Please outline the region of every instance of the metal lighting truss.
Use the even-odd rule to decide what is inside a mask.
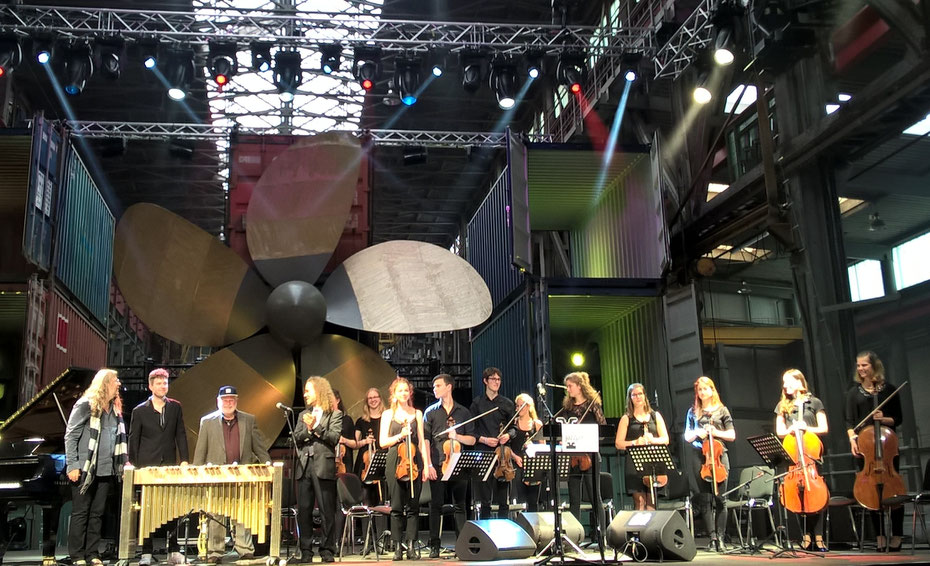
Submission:
[[[653,59],[655,79],[666,78],[675,79],[693,60],[699,51],[705,48],[713,39],[713,27],[711,21],[711,12],[717,0],[702,0],[695,10],[662,48],[658,50]]]

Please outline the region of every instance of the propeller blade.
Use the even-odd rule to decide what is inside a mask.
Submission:
[[[369,247],[351,256],[328,277],[322,291],[327,303],[327,321],[341,325],[373,332],[392,333],[420,333],[455,330],[472,327],[486,320],[491,314],[492,306],[489,290],[479,274],[462,258],[441,247],[422,242],[396,240]]]
[[[350,413],[359,414],[367,392],[372,387],[379,388],[386,397],[387,388],[396,376],[394,369],[380,357],[378,353],[354,340],[343,336],[325,334],[301,350],[301,378],[312,376],[322,376],[329,380],[334,389],[339,389],[344,405]]]
[[[220,387],[227,385],[236,386],[239,397],[238,409],[255,415],[257,423],[269,445],[277,437],[286,422],[283,412],[274,405],[279,402],[289,405],[293,402],[296,382],[296,370],[292,354],[266,333],[245,340],[218,351],[185,372],[171,385],[169,396],[182,402],[190,451],[193,456],[199,429],[199,420],[203,416],[217,410],[216,398]]]
[[[343,233],[354,197],[362,151],[359,140],[349,133],[325,133],[297,142],[276,158],[254,187],[247,212],[247,238],[250,254],[259,272],[273,287],[292,279],[314,283],[322,272]]]
[[[253,270],[233,251],[198,227],[177,215],[157,205],[141,203],[129,207],[117,224],[114,245],[114,273],[122,293],[133,310],[154,332],[181,344],[203,346],[222,346],[251,336],[264,326],[265,303],[270,291]]]

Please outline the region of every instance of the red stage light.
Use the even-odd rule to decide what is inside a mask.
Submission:
[[[222,86],[228,83],[229,79],[226,75],[222,74],[217,74],[214,79],[216,83],[220,86]]]
[[[365,91],[369,91],[373,88],[373,84],[372,80],[368,79],[365,79],[361,81],[361,85],[362,87]]]
[[[581,91],[581,85],[578,83],[573,83],[570,87],[570,91],[574,94],[579,94]]]
[[[1,78],[6,74],[6,70],[2,67],[0,67],[0,78]]]

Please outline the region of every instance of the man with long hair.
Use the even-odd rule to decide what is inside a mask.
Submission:
[[[102,566],[99,551],[103,515],[108,494],[119,479],[128,458],[127,436],[122,416],[122,401],[119,394],[120,382],[115,371],[111,369],[102,369],[97,372],[88,388],[74,406],[69,417],[65,435],[67,475],[72,485],[72,511],[68,542],[68,553],[74,565],[83,566],[89,562],[94,566]]]

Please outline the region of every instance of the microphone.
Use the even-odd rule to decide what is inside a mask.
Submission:
[[[568,388],[564,385],[551,383],[545,383],[544,386],[552,388],[557,388],[566,389]]]
[[[278,402],[277,402],[275,406],[276,408],[289,412],[293,413],[294,412],[292,408],[283,404],[284,403]]]
[[[540,382],[541,383],[537,383],[536,388],[537,388],[537,392],[540,396],[545,397],[546,395],[546,390],[544,384]]]

